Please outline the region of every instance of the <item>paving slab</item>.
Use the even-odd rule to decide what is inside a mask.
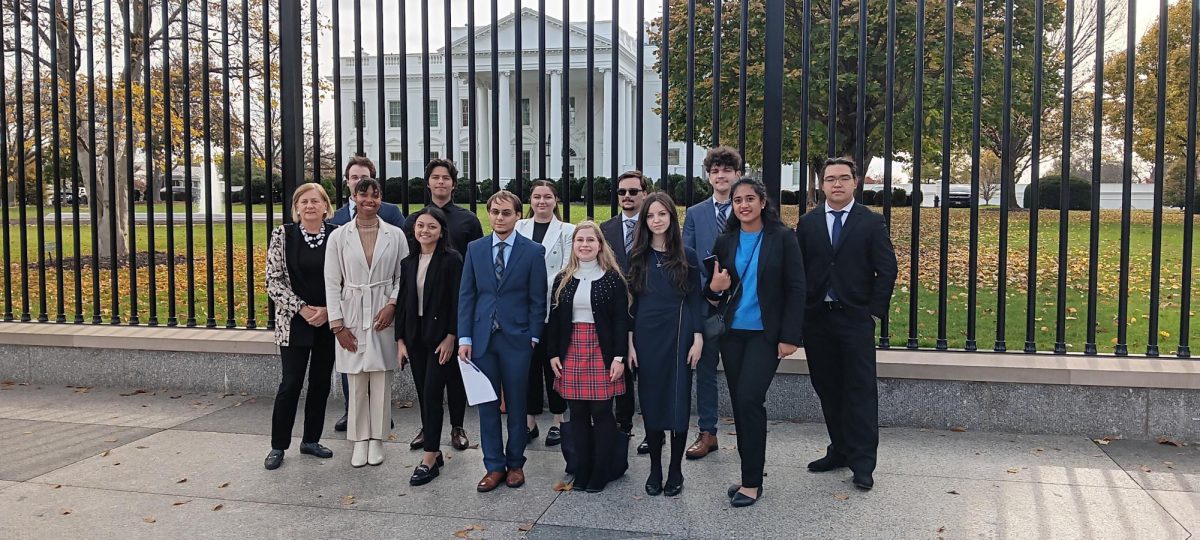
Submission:
[[[527,525],[521,523],[394,513],[383,511],[364,511],[355,504],[333,508],[270,504],[246,501],[94,489],[65,486],[55,489],[39,484],[25,484],[0,492],[0,504],[5,510],[5,519],[0,520],[0,538],[29,538],[33,530],[42,538],[347,538],[449,538],[462,531],[465,538],[521,538]]]
[[[1152,441],[1116,440],[1100,446],[1101,450],[1126,471],[1128,475],[1142,487],[1149,490],[1181,491],[1200,493],[1200,445],[1175,446],[1168,444],[1160,444]]]
[[[124,447],[34,479],[41,483],[197,497],[226,498],[266,503],[340,507],[344,498],[351,495],[358,509],[470,518],[535,521],[558,494],[551,488],[561,476],[562,459],[531,459],[525,468],[529,484],[519,490],[504,488],[485,494],[476,493],[474,484],[485,474],[478,449],[452,454],[441,476],[429,485],[413,489],[406,482],[420,459],[420,453],[408,450],[406,445],[391,443],[385,445],[385,462],[380,466],[355,469],[350,466],[351,444],[344,440],[326,441],[336,456],[326,461],[289,451],[281,469],[267,472],[261,464],[269,448],[269,437],[252,435],[194,432],[173,430],[160,433],[137,442],[142,448]]]
[[[3,491],[5,489],[19,484],[19,482],[0,480],[0,491]]]
[[[552,525],[536,524],[525,537],[528,540],[557,540],[565,538],[585,538],[589,540],[635,540],[665,538],[669,539],[670,535],[652,534],[630,531]]]
[[[191,393],[180,391],[141,388],[125,389],[16,384],[0,386],[0,418],[154,428],[168,428],[235,404],[248,398],[241,396],[224,396],[219,393]]]
[[[1152,490],[1147,492],[1194,537],[1200,536],[1200,493],[1175,491],[1160,491]]]
[[[72,464],[105,451],[139,440],[158,431],[154,429],[56,422],[40,422],[0,418],[0,473],[0,479],[23,481]]]

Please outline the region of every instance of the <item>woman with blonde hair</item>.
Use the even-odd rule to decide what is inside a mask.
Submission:
[[[309,383],[306,398],[303,435],[299,452],[325,459],[334,456],[331,450],[319,444],[330,387],[330,378],[334,363],[334,339],[329,330],[323,277],[327,239],[337,226],[323,222],[331,213],[330,199],[320,183],[306,183],[296,188],[292,200],[292,222],[281,225],[271,232],[266,263],[268,297],[275,302],[275,342],[279,346],[282,363],[282,378],[274,401],[271,442],[272,448],[264,463],[266,469],[275,470],[282,464],[285,450],[289,448],[299,399],[307,370]]]
[[[630,297],[619,266],[598,225],[590,220],[577,225],[573,233],[571,254],[567,266],[554,278],[547,331],[547,349],[552,356],[549,361],[556,378],[554,387],[566,401],[571,412],[571,428],[578,461],[575,471],[575,486],[590,493],[600,492],[612,478],[609,464],[618,432],[613,412],[613,398],[627,391],[624,378],[624,360],[628,350],[629,310]]]

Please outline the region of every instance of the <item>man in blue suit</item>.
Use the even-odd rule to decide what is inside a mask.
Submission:
[[[493,233],[470,243],[465,254],[459,297],[458,331],[460,359],[472,361],[490,380],[495,391],[511,397],[526,395],[532,351],[540,338],[546,316],[547,279],[543,246],[513,232],[523,206],[517,196],[507,191],[498,191],[487,200],[488,214]],[[499,400],[479,405],[481,447],[487,472],[477,486],[479,492],[492,491],[503,481],[513,489],[524,484],[524,452],[527,440],[525,399],[509,399],[507,403],[508,423],[508,442],[504,446]]]
[[[684,245],[693,249],[702,260],[712,254],[712,249],[730,217],[730,188],[739,178],[744,163],[738,151],[725,145],[709,149],[703,161],[713,192],[712,197],[689,208],[686,213],[683,231]],[[718,408],[717,385],[717,367],[719,360],[719,344],[716,336],[706,336],[701,358],[696,367],[696,395],[699,433],[697,439],[686,451],[687,459],[698,459],[719,448],[716,435],[716,425]],[[708,279],[707,272],[702,264],[701,272],[705,284]]]
[[[350,193],[354,193],[354,189],[360,180],[364,178],[375,178],[376,170],[372,160],[364,156],[358,155],[350,158],[345,169],[345,181]],[[399,207],[390,203],[382,202],[378,211],[378,217],[385,222],[399,228],[404,225],[404,217]],[[347,204],[338,209],[327,221],[332,224],[340,226],[344,225],[353,219],[355,212],[354,198],[350,198]],[[344,414],[335,424],[335,431],[346,431],[348,419],[348,381],[345,374],[341,374],[341,384],[343,393],[345,410]]]

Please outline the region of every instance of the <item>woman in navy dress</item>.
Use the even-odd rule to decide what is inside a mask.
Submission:
[[[640,216],[630,259],[630,287],[634,294],[634,325],[630,337],[629,355],[632,366],[638,370],[638,386],[647,438],[650,444],[651,472],[645,486],[647,494],[656,495],[665,492],[669,496],[679,495],[683,487],[681,468],[690,417],[691,373],[699,359],[703,344],[701,315],[703,307],[699,261],[695,252],[683,245],[676,205],[669,196],[661,192],[648,196]],[[665,431],[671,431],[671,459],[665,486],[662,477],[661,450],[665,443]]]

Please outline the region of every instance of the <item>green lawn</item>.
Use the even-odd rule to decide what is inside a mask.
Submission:
[[[980,349],[991,349],[997,340],[998,300],[999,211],[981,210],[977,276],[969,274],[969,210],[951,209],[946,285],[947,310],[939,311],[940,210],[921,209],[915,338],[920,347],[934,347],[938,336],[939,314],[944,312],[948,347],[963,348],[967,338],[968,286],[973,279],[977,283],[976,342]],[[254,321],[260,328],[266,321],[264,262],[267,233],[265,224],[234,224],[231,244],[227,242],[225,224],[215,223],[212,228],[214,258],[210,288],[204,223],[198,220],[194,232],[195,315],[202,326],[208,315],[208,290],[212,290],[214,322],[224,327],[231,308],[235,325],[245,325],[248,309],[247,243],[253,244]],[[1069,351],[1083,352],[1087,339],[1089,214],[1073,211],[1068,222],[1064,340]],[[1127,343],[1130,353],[1144,353],[1149,342],[1152,214],[1137,211],[1129,230],[1130,260],[1128,300]],[[1117,338],[1121,231],[1119,211],[1101,213],[1097,283],[1097,348],[1102,352],[1112,352]],[[1059,222],[1057,211],[1043,211],[1038,231],[1037,295],[1033,314],[1033,340],[1039,351],[1052,351],[1056,338]],[[1026,338],[1029,222],[1027,213],[1015,212],[1010,215],[1003,339],[1009,351],[1023,350]],[[1171,211],[1163,217],[1158,338],[1162,355],[1174,352],[1179,342],[1182,280],[1182,215]],[[892,232],[900,270],[889,325],[892,346],[906,346],[910,332],[911,212],[899,208],[893,213]],[[172,297],[182,323],[186,315],[188,278],[186,260],[176,263],[174,289],[168,289],[166,264],[156,265],[157,316],[164,324]],[[21,314],[18,226],[9,226],[15,315]],[[30,313],[35,320],[41,312],[35,248],[27,250],[33,267],[28,267]],[[140,267],[137,276],[139,322],[145,323],[149,315],[150,293],[147,267]],[[117,292],[123,321],[131,309],[129,271],[119,268]],[[66,319],[74,319],[74,267],[68,263],[63,276]],[[47,267],[46,315],[52,320],[58,315],[55,271]],[[102,269],[100,279],[102,319],[109,320],[112,289],[107,269]],[[92,281],[89,267],[82,270],[83,319],[91,320]],[[154,227],[155,251],[165,252],[168,227]],[[72,228],[65,226],[62,244],[64,258],[73,258]],[[185,229],[174,227],[176,254],[184,260]],[[91,256],[90,227],[81,227],[81,254]],[[135,232],[139,252],[149,245],[145,227]],[[1200,343],[1200,324],[1193,324],[1188,337],[1193,347]],[[570,221],[581,222],[586,211],[581,204],[572,208]],[[784,220],[794,224],[798,216],[794,207],[784,210]],[[26,227],[29,246],[36,245],[37,227]],[[609,218],[608,205],[594,209],[598,220]],[[1193,286],[1191,312],[1200,304],[1200,292]],[[225,301],[231,274],[234,294],[232,303]],[[482,204],[477,211],[488,230]],[[48,242],[54,241],[52,228],[45,230]],[[1200,275],[1200,267],[1193,261],[1194,275]],[[232,275],[228,270],[226,260],[233,261]]]

